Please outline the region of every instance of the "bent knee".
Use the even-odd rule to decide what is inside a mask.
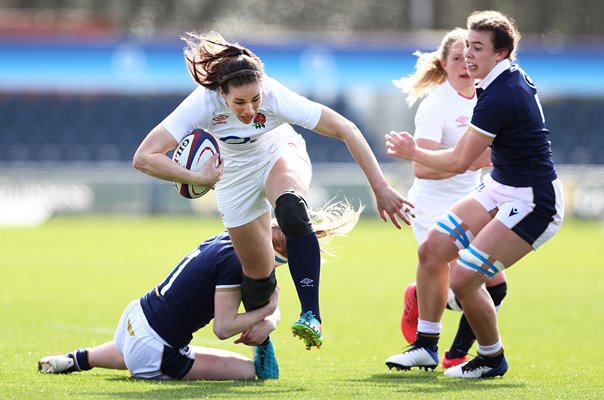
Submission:
[[[293,192],[285,192],[276,199],[275,214],[278,224],[287,239],[294,239],[303,236],[314,231],[313,229],[307,207],[306,201],[299,195]]]
[[[462,297],[466,294],[467,288],[467,282],[466,280],[461,278],[460,274],[458,274],[452,273],[450,277],[450,286],[451,290],[455,293],[456,297]]]
[[[418,256],[420,265],[438,265],[440,266],[447,263],[455,258],[457,254],[457,247],[443,234],[435,230],[431,230],[426,238],[420,245],[418,249]]]

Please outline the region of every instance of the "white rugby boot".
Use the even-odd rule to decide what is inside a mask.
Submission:
[[[498,376],[503,376],[506,372],[508,368],[508,364],[504,355],[497,365],[493,365],[488,358],[479,355],[467,362],[447,369],[443,374],[447,377],[471,379],[486,378]]]
[[[433,370],[438,366],[439,360],[438,352],[429,349],[425,347],[419,347],[414,344],[412,344],[410,349],[404,352],[389,357],[385,362],[389,369],[395,368],[398,370],[409,370],[413,367],[417,367],[427,370],[431,369]]]
[[[77,367],[72,354],[71,353],[67,355],[61,355],[47,356],[38,361],[38,371],[42,373],[49,374],[69,373],[77,371]]]

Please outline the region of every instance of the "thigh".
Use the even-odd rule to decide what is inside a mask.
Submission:
[[[481,230],[492,220],[493,216],[492,210],[488,210],[484,205],[473,197],[467,196],[460,200],[451,207],[449,211],[453,213],[459,217],[463,223],[472,234],[475,238]]]
[[[533,250],[532,246],[521,237],[497,219],[494,219],[484,227],[472,242],[472,246],[481,251],[487,254],[492,258],[502,263],[506,269],[510,267],[527,254]]]
[[[228,228],[229,235],[238,257],[241,262],[244,274],[250,278],[259,279],[267,277],[272,271],[274,267],[274,252],[272,244],[271,222],[270,213],[267,212],[245,225],[233,228]]]
[[[268,173],[264,178],[265,194],[274,208],[277,197],[286,191],[294,191],[304,197],[307,197],[312,175],[312,166],[306,150],[306,146],[303,138],[288,125],[279,126],[278,138],[271,149],[272,155],[269,166]]]
[[[471,243],[472,250],[482,252],[482,255],[492,263],[496,262],[500,262],[504,268],[508,268],[531,251],[532,247],[518,235],[504,225],[498,219],[492,219],[479,233]],[[500,283],[505,282],[505,276],[502,271],[490,278],[485,275],[465,266],[458,262],[453,264],[451,272],[451,285],[456,287],[455,291],[462,287],[466,288],[477,287],[485,283],[490,286]]]
[[[252,361],[248,358],[236,353],[224,350],[207,348],[198,346],[191,346],[191,350],[195,353],[195,359],[192,367],[183,379],[190,380],[228,380],[255,379],[255,367]]]
[[[265,186],[265,192],[267,198],[274,208],[276,200],[282,193],[288,191],[293,191],[305,198],[307,198],[312,175],[312,167],[305,161],[298,157],[291,157],[283,156],[276,161],[267,178]]]

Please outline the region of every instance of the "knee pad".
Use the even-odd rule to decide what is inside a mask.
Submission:
[[[455,243],[459,249],[463,249],[467,247],[473,239],[474,237],[469,230],[467,225],[457,216],[453,213],[450,212],[436,220],[436,229],[441,232],[447,234]]]
[[[491,287],[487,286],[486,289],[491,297],[497,310],[499,309],[502,302],[507,293],[507,284],[508,283],[504,282],[497,285]]]
[[[305,200],[294,192],[285,192],[278,197],[276,201],[275,212],[275,216],[279,226],[287,239],[294,239],[313,232],[313,229],[308,212],[307,206]]]
[[[490,279],[498,273],[505,269],[505,267],[501,262],[496,260],[484,252],[470,244],[467,248],[463,249],[458,252],[459,255],[458,264],[467,269],[472,270]]]
[[[267,304],[276,287],[277,283],[274,269],[267,278],[257,279],[250,278],[245,275],[243,277],[241,286],[242,300],[246,311],[251,311],[259,308]]]

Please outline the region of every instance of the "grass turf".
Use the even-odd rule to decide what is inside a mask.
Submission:
[[[63,353],[79,347],[90,347],[110,340],[124,306],[157,284],[180,258],[202,240],[223,229],[219,221],[187,217],[132,218],[104,217],[58,217],[35,229],[0,229],[0,263],[2,282],[0,300],[0,398],[15,399],[89,399],[312,398],[500,399],[603,399],[604,347],[600,341],[604,326],[604,264],[597,249],[604,243],[604,227],[598,222],[567,221],[556,237],[508,271],[509,291],[499,315],[500,328],[510,368],[503,378],[474,381],[447,380],[441,371],[389,371],[384,364],[385,358],[405,348],[399,327],[403,288],[414,279],[416,258],[414,237],[408,227],[400,231],[380,221],[364,218],[348,237],[335,239],[329,249],[338,256],[328,258],[322,268],[321,298],[324,334],[323,349],[306,351],[302,343],[291,336],[288,326],[298,318],[299,306],[287,267],[279,268],[277,274],[281,290],[282,323],[272,336],[281,368],[281,380],[262,382],[151,382],[129,379],[126,371],[95,370],[78,374],[49,376],[36,373],[36,360],[55,351]],[[252,357],[250,348],[215,339],[209,327],[197,333],[192,344],[229,349]],[[446,311],[440,345],[441,353],[450,345],[460,314]]]

